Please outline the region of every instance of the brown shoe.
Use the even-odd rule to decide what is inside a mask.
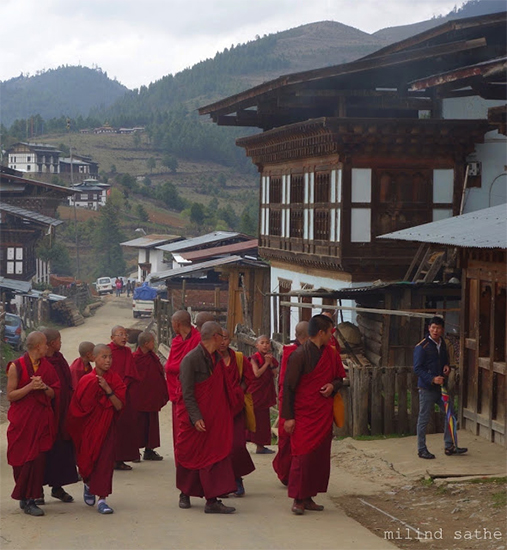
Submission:
[[[305,506],[304,501],[295,499],[291,510],[295,515],[303,515],[305,510]]]
[[[183,509],[187,509],[191,508],[190,497],[184,493],[180,493],[179,500],[179,508]]]
[[[235,512],[237,510],[233,507],[225,506],[219,499],[209,504],[206,503],[204,511],[207,514],[230,514]]]
[[[316,511],[321,511],[325,510],[323,505],[319,505],[314,502],[312,498],[309,498],[304,501],[304,506],[305,510]]]

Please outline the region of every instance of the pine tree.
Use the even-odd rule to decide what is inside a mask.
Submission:
[[[96,268],[96,276],[108,276],[124,274],[126,270],[126,265],[123,256],[123,252],[120,243],[124,238],[120,229],[120,223],[118,211],[114,205],[112,200],[108,198],[104,207],[101,208],[95,233],[95,250],[97,267]]]

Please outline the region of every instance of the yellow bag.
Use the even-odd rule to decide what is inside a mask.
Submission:
[[[343,400],[339,392],[334,396],[333,403],[333,416],[334,422],[338,428],[343,427],[345,418],[345,409]]]
[[[244,409],[245,411],[245,421],[246,427],[249,431],[254,432],[256,431],[256,422],[254,409],[253,398],[250,393],[245,393],[244,401],[245,401]],[[240,352],[235,352],[236,356],[236,360],[238,367],[238,369],[241,379],[243,375],[243,361],[244,355]]]

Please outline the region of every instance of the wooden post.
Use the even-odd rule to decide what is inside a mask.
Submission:
[[[398,401],[397,422],[397,434],[404,434],[408,433],[408,422],[407,399],[407,370],[403,367],[399,367],[396,378],[397,386]]]
[[[419,407],[419,392],[417,386],[417,377],[413,371],[411,371],[408,376],[409,380],[409,385],[411,393],[410,421],[410,433],[415,434],[417,430],[417,423]]]
[[[384,400],[384,434],[386,435],[395,433],[394,419],[395,391],[395,371],[393,368],[385,367],[382,377]]]
[[[367,368],[358,366],[359,367],[354,367],[354,374],[352,390],[353,408],[354,412],[353,431],[353,436],[356,437],[362,435],[369,435],[368,420],[368,408],[370,388],[370,376]]]
[[[184,278],[182,281],[182,298],[181,296],[182,302],[182,309],[184,309],[186,308],[185,304],[186,286],[186,281]]]
[[[371,419],[370,423],[371,427],[371,435],[381,435],[383,432],[383,409],[382,386],[382,376],[381,369],[377,367],[372,368],[371,391]]]

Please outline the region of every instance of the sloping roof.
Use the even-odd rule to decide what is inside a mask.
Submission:
[[[33,185],[37,187],[41,187],[56,191],[64,195],[72,196],[75,192],[74,190],[63,186],[53,184],[30,179],[22,177],[22,172],[15,170],[9,169],[3,166],[0,166],[0,181],[2,184],[10,184]]]
[[[398,231],[377,237],[379,238],[430,243],[468,248],[492,248],[507,249],[507,204],[497,206],[426,224]]]
[[[195,261],[202,260],[213,257],[249,251],[258,248],[258,240],[256,239],[247,241],[201,250],[196,251],[184,252],[180,255],[184,260]]]
[[[23,293],[29,292],[31,288],[31,282],[5,278],[0,276],[0,288],[3,288]]]
[[[121,243],[119,244],[122,246],[136,248],[154,248],[164,244],[180,240],[183,238],[177,235],[171,235],[151,234]]]
[[[8,213],[12,215],[23,219],[27,219],[33,222],[38,223],[45,226],[57,226],[63,223],[63,221],[35,212],[9,204],[3,203],[3,201],[0,205],[0,211]]]
[[[157,248],[166,252],[180,252],[215,242],[218,242],[239,237],[244,237],[243,241],[251,238],[238,232],[217,231],[212,233],[207,234],[197,237],[188,239],[174,243],[167,244],[162,246],[158,246]]]
[[[233,255],[225,258],[216,259],[205,262],[183,267],[150,274],[147,279],[150,281],[166,280],[187,275],[196,275],[197,273],[204,272],[226,265],[235,264],[243,264],[248,266],[267,267],[267,264],[261,261],[249,260],[237,255]]]

